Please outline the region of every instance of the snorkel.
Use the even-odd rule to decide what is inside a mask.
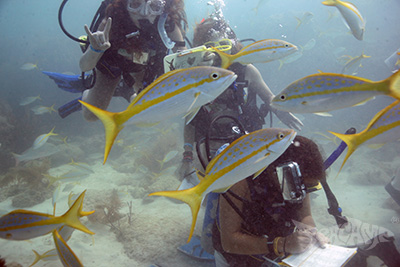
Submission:
[[[158,21],[158,25],[157,26],[159,34],[164,44],[168,49],[172,49],[175,45],[175,42],[174,42],[169,38],[165,29],[165,25],[168,15],[168,13],[164,12],[160,17]]]

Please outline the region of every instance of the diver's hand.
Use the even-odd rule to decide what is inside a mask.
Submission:
[[[314,235],[314,237],[318,244],[321,248],[325,248],[327,243],[328,244],[330,243],[330,239],[323,234],[317,231]]]
[[[300,131],[303,124],[300,120],[291,113],[286,111],[283,111],[270,107],[270,111],[274,113],[284,124],[293,129]]]
[[[312,233],[306,230],[298,230],[285,238],[284,251],[286,253],[294,254],[298,254],[302,253],[308,249],[312,243],[314,239],[314,237]]]
[[[94,50],[105,51],[109,48],[111,47],[111,43],[109,41],[109,34],[111,27],[112,23],[112,19],[113,18],[109,17],[106,23],[103,31],[96,31],[93,34],[85,23],[84,28],[88,36],[90,44]]]
[[[197,65],[202,66],[213,66],[214,62],[216,58],[217,57],[215,53],[207,51],[204,55],[201,62]]]

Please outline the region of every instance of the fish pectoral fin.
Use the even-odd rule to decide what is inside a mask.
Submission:
[[[255,161],[255,164],[269,157],[271,153],[269,152],[267,153],[262,157]]]
[[[313,114],[324,117],[332,117],[333,115],[327,112],[315,112],[317,113],[313,113]]]
[[[201,107],[199,107],[195,109],[191,111],[190,111],[186,114],[185,114],[183,118],[185,118],[185,125],[188,125],[193,119],[197,114],[199,111]]]
[[[364,105],[371,100],[374,100],[375,99],[375,95],[374,97],[369,98],[365,100],[354,105],[353,106],[353,107],[360,106]]]

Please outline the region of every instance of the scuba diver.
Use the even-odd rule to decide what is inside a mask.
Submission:
[[[328,238],[316,230],[315,224],[311,214],[310,200],[308,189],[317,186],[320,180],[325,174],[322,157],[316,144],[308,138],[298,135],[286,151],[276,160],[267,167],[256,179],[249,177],[234,185],[225,194],[220,194],[219,201],[219,212],[213,226],[212,235],[213,245],[215,249],[216,266],[260,266],[267,262],[276,262],[287,254],[298,254],[304,252],[315,239],[322,248],[329,242]],[[301,227],[293,221],[301,222]]]
[[[94,84],[90,90],[81,82],[86,80],[87,76],[70,76],[48,72],[44,72],[57,83],[60,88],[72,92],[83,92],[82,100],[103,109],[107,108],[113,96],[122,96],[128,101],[164,72],[163,59],[169,52],[186,49],[184,38],[187,23],[183,0],[104,0],[97,13],[90,27],[84,25],[88,40],[77,40],[86,44],[83,48],[84,53],[80,60],[80,68],[84,72],[94,69],[96,74]],[[64,118],[73,112],[82,108],[76,99],[59,109],[60,116]],[[97,120],[96,116],[84,108],[84,117],[88,120]],[[64,0],[59,15],[60,19],[63,6],[67,0]],[[64,29],[60,20],[60,26]]]
[[[270,106],[270,102],[274,95],[264,81],[259,71],[252,64],[244,65],[237,63],[233,63],[229,69],[235,72],[238,77],[234,83],[222,94],[211,103],[202,107],[190,123],[185,125],[184,132],[184,148],[183,161],[178,171],[180,180],[192,171],[193,151],[196,142],[204,137],[212,120],[220,115],[229,115],[239,119],[246,130],[250,132],[256,130],[261,129],[265,123],[264,119],[270,111],[271,117],[273,113],[285,124],[289,127],[298,130],[303,126],[302,122],[291,113],[274,109]],[[217,49],[222,49],[226,53],[236,54],[243,47],[233,31],[222,17],[209,17],[197,25],[194,31],[193,46],[200,46],[213,47]],[[207,59],[214,66],[220,66],[221,62],[219,57],[213,54],[213,56],[209,55]],[[224,121],[220,119],[220,135],[224,136],[231,133],[224,133],[225,129],[231,129]],[[257,95],[263,102],[259,109],[257,105]]]

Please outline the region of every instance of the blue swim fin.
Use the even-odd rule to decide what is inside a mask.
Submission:
[[[81,75],[70,75],[52,72],[44,71],[41,72],[45,74],[50,77],[49,78],[53,79],[59,88],[65,91],[73,93],[81,93],[86,89],[83,84],[82,82]],[[89,76],[89,74],[85,74],[85,76]]]
[[[82,105],[78,102],[78,100],[82,100],[82,96],[80,97],[75,99],[65,104],[59,108],[58,109],[58,113],[61,118],[65,118],[66,117],[74,112],[78,111],[82,109]]]
[[[203,249],[201,245],[201,242],[199,238],[195,236],[193,236],[190,242],[177,248],[178,250],[179,251],[191,257],[199,260],[208,261],[214,261],[214,255],[210,254]]]

